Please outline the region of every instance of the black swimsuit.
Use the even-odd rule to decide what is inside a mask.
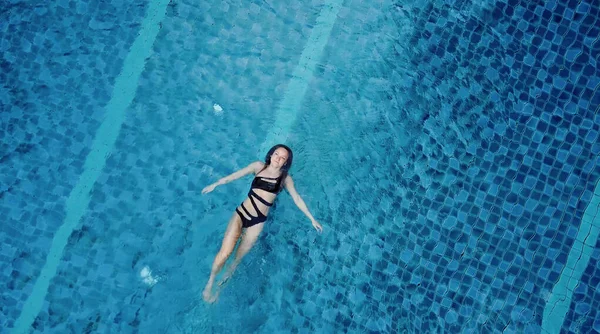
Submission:
[[[240,206],[247,216],[243,215],[237,207],[236,210],[242,221],[242,227],[245,228],[261,223],[265,222],[267,218],[258,208],[255,199],[256,199],[266,206],[270,207],[274,204],[268,202],[257,194],[253,189],[260,189],[275,194],[279,193],[281,189],[281,181],[279,177],[277,178],[263,177],[257,175],[252,182],[248,197],[256,212],[256,216],[251,215],[249,211],[244,207],[243,202]],[[265,180],[276,180],[276,182],[270,182]]]

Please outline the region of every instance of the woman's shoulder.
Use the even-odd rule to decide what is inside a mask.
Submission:
[[[255,174],[261,171],[265,166],[264,162],[260,161],[256,161],[252,163],[251,164],[251,165]]]

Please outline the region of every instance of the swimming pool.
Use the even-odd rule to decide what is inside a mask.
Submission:
[[[0,139],[0,276],[7,286],[0,294],[0,332],[320,332],[436,332],[527,333],[600,331],[598,241],[600,186],[599,101],[599,5],[591,1],[379,1],[375,2],[318,0],[286,5],[273,1],[201,2],[172,0],[32,3],[3,0],[0,15]],[[209,196],[200,196],[201,187],[263,155],[264,147],[282,139],[295,150],[294,174],[297,188],[326,231],[318,236],[287,195],[281,196],[257,246],[248,255],[215,305],[205,306],[200,295],[229,217],[246,192],[248,179],[223,186]]]

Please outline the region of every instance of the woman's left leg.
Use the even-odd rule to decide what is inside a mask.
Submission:
[[[214,260],[210,276],[203,292],[203,299],[206,301],[214,301],[211,295],[212,286],[216,276],[220,270],[221,270],[227,259],[233,251],[242,231],[242,222],[238,214],[234,213],[229,223],[222,242],[222,245]]]
[[[264,227],[264,223],[261,223],[248,227],[244,232],[240,243],[236,252],[235,258],[233,262],[230,266],[221,284],[225,281],[232,275],[236,268],[239,264],[244,256],[248,253],[255,243]]]

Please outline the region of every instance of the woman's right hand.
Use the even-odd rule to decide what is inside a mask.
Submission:
[[[202,194],[206,194],[211,192],[215,189],[216,185],[214,184],[210,184],[212,185],[207,186],[202,190]]]

